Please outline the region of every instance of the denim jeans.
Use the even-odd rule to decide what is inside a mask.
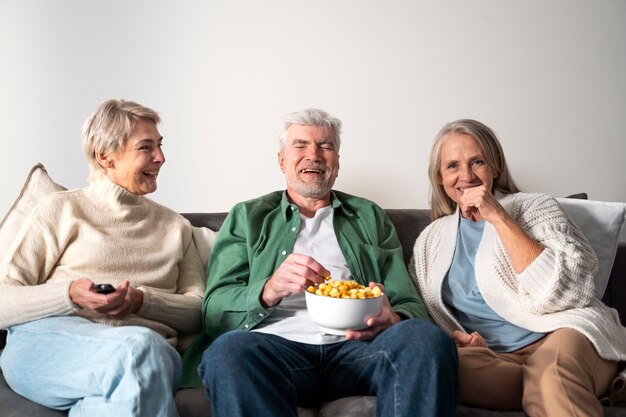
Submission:
[[[152,330],[138,326],[116,327],[94,323],[81,317],[49,317],[9,328],[6,346],[0,358],[0,365],[8,385],[19,394],[42,405],[59,410],[69,410],[69,417],[177,417],[173,394],[182,370],[180,356],[167,342],[164,338]]]
[[[372,341],[348,341],[327,345],[314,345],[292,342],[278,336],[240,330],[230,331],[217,338],[205,351],[198,371],[212,404],[212,417],[263,416],[297,416],[297,406],[310,407],[338,398],[357,395],[377,395],[377,416],[396,416],[444,417],[455,415],[457,395],[457,361],[456,348],[451,338],[433,324],[424,320],[413,319],[400,322],[380,334]]]

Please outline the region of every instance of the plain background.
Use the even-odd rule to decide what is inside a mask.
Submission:
[[[626,202],[626,2],[622,0],[431,0],[209,0],[107,0],[0,0],[0,121],[2,140],[0,213],[5,213],[16,197],[31,166],[42,161],[55,181],[69,188],[85,186],[88,171],[79,140],[82,123],[106,98],[127,98],[152,108],[161,113],[166,163],[159,178],[159,190],[149,197],[180,212],[228,211],[235,203],[284,187],[284,179],[277,165],[277,137],[284,114],[309,107],[323,108],[344,122],[340,175],[334,188],[373,199],[385,208],[428,208],[427,162],[432,140],[444,123],[459,118],[476,118],[494,129],[501,139],[513,176],[524,191],[547,192],[557,197],[585,191],[594,200]]]

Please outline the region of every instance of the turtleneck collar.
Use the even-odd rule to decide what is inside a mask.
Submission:
[[[103,207],[107,207],[118,210],[144,204],[146,200],[143,196],[134,194],[110,180],[107,176],[103,175],[94,178],[86,188],[86,194]]]

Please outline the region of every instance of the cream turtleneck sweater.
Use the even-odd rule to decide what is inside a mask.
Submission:
[[[176,345],[178,334],[197,334],[201,329],[201,305],[205,287],[205,278],[200,258],[192,238],[192,226],[181,215],[144,197],[133,194],[104,177],[96,180],[85,188],[51,194],[42,201],[25,221],[11,246],[0,264],[0,329],[51,316],[78,315],[96,322],[115,326],[140,325],[154,330]],[[114,319],[91,310],[83,309],[71,302],[69,288],[71,281],[85,277],[96,283],[109,283],[116,286],[126,280],[144,293],[143,304],[137,313],[121,319]]]

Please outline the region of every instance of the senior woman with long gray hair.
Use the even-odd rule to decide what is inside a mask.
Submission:
[[[511,176],[501,146],[492,129],[477,121],[465,119],[446,124],[437,135],[431,151],[429,170],[433,222],[421,233],[415,245],[410,271],[433,320],[450,334],[456,342],[459,359],[460,403],[477,407],[502,410],[524,410],[530,417],[599,417],[604,414],[598,397],[606,391],[615,375],[618,361],[626,359],[626,330],[620,324],[617,314],[595,297],[594,276],[598,268],[597,256],[579,228],[572,222],[554,199],[545,194],[520,193]]]
[[[7,343],[0,360],[4,377],[12,389],[24,397],[48,407],[69,411],[70,416],[117,416],[172,417],[177,415],[174,396],[181,370],[181,359],[176,347],[180,337],[201,331],[201,304],[205,287],[202,264],[194,242],[190,223],[177,213],[144,197],[157,189],[157,178],[165,160],[162,150],[162,138],[157,128],[160,118],[155,111],[130,101],[108,99],[85,122],[82,139],[90,170],[90,184],[85,188],[49,194],[34,210],[25,221],[8,252],[0,264],[0,328],[9,328]],[[100,284],[110,284],[109,292],[101,293]]]

